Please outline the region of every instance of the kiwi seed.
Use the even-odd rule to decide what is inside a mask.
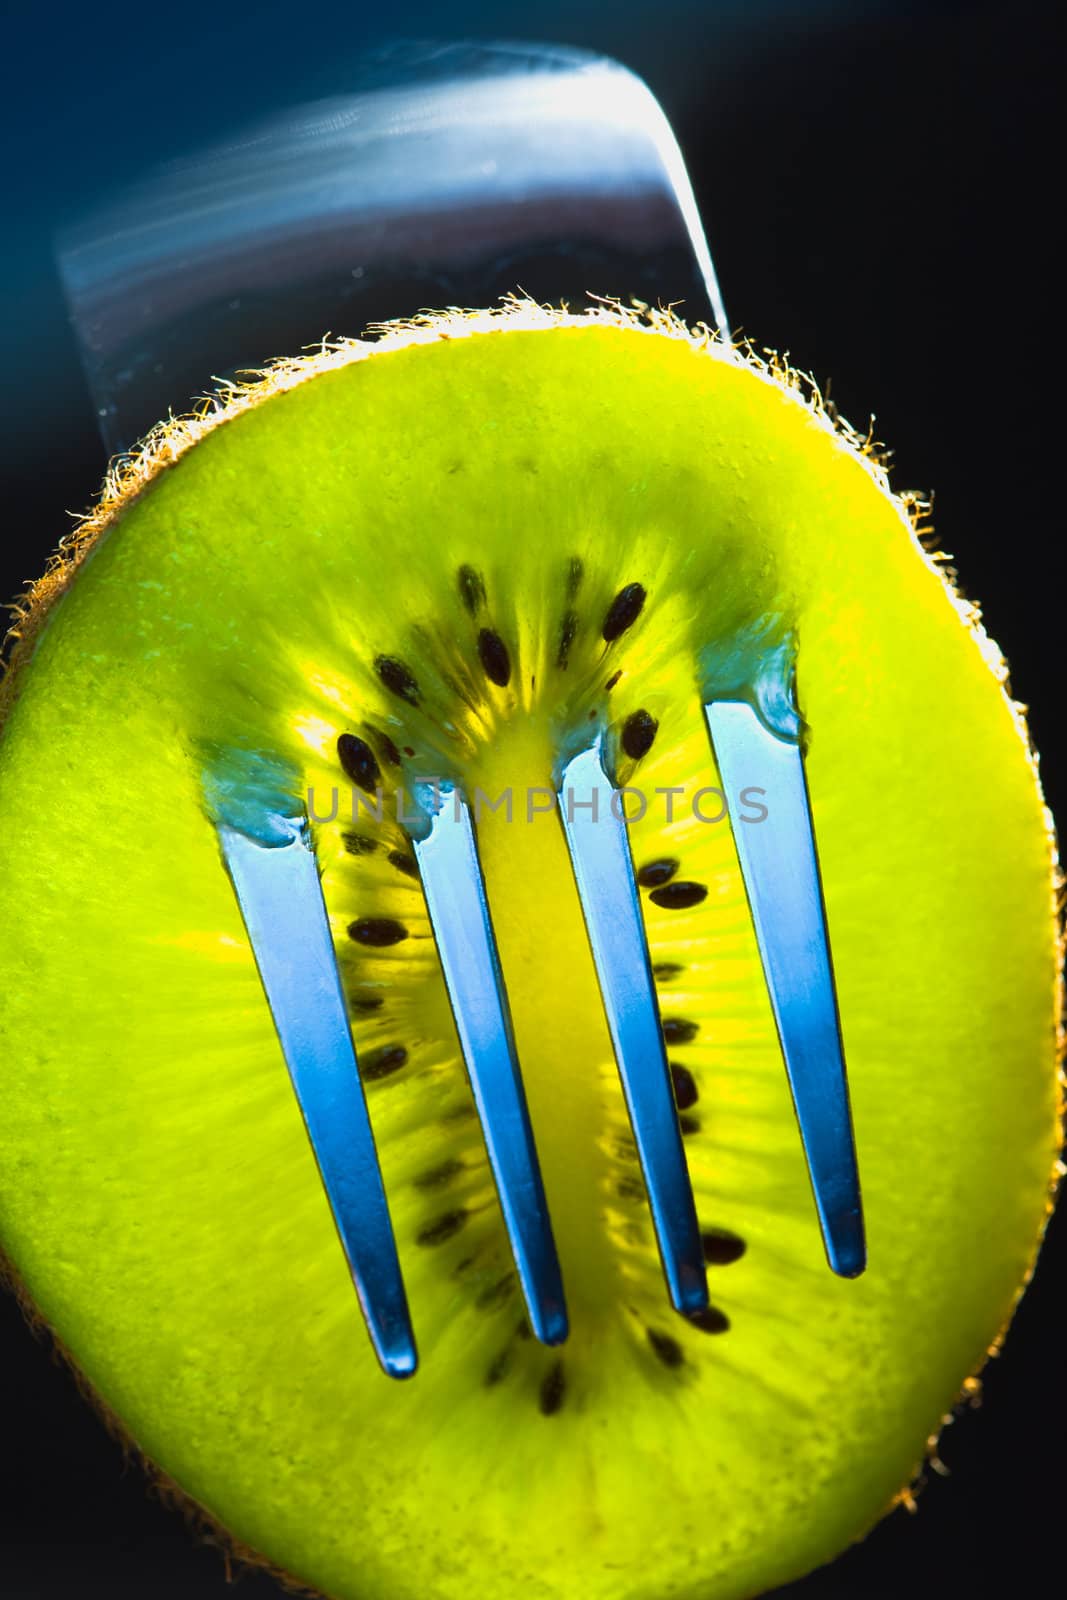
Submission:
[[[638,710],[628,717],[623,728],[622,743],[625,754],[637,761],[647,755],[653,744],[658,728],[658,723],[647,710]]]
[[[377,760],[369,745],[361,739],[349,733],[343,733],[337,739],[337,752],[342,768],[351,781],[367,793],[373,794],[380,784],[381,774]]]
[[[395,945],[409,938],[408,930],[401,924],[393,919],[382,917],[363,917],[350,923],[347,930],[350,938],[357,943],[370,947],[383,948]]]
[[[382,683],[392,694],[414,706],[419,704],[419,693],[417,681],[408,666],[398,659],[385,655],[379,655],[375,660],[375,669]]]
[[[673,1085],[676,1105],[679,1111],[686,1111],[696,1104],[699,1096],[695,1081],[689,1069],[680,1063],[670,1062],[669,1067]]]
[[[469,614],[473,616],[481,609],[485,602],[486,594],[483,577],[471,566],[465,564],[458,569],[457,578],[462,603]]]
[[[675,881],[653,890],[649,897],[652,902],[661,907],[676,910],[692,908],[700,904],[707,898],[707,886],[691,881]]]
[[[637,581],[625,586],[615,597],[604,619],[602,630],[604,640],[609,643],[614,642],[636,622],[644,606],[647,596],[645,588]]]
[[[506,687],[511,678],[511,665],[509,653],[503,640],[498,633],[488,628],[481,628],[478,638],[478,653],[483,668],[490,681],[500,687]]]
[[[680,862],[674,858],[661,858],[647,863],[637,871],[636,878],[639,885],[646,888],[659,888],[675,877],[680,867]]]
[[[539,1408],[543,1416],[552,1416],[558,1413],[563,1407],[566,1391],[565,1373],[562,1360],[556,1360],[549,1369],[541,1383],[539,1393]]]

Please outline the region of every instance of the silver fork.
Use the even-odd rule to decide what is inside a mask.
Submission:
[[[318,339],[324,326],[357,333],[371,317],[412,313],[423,303],[486,303],[520,286],[540,299],[583,294],[590,281],[606,292],[676,301],[725,331],[725,314],[684,162],[663,112],[643,82],[614,62],[566,50],[477,46],[410,51],[382,64],[360,94],[294,111],[240,140],[169,170],[72,231],[60,243],[60,265],[106,445],[118,450],[206,382]],[[306,814],[217,819],[218,839],[376,1355],[389,1376],[408,1377],[418,1366],[414,1333]],[[786,718],[766,719],[755,693],[731,698],[705,697],[706,728],[727,796],[755,786],[774,796],[773,810],[758,828],[731,810],[731,825],[794,1103],[829,1266],[849,1278],[866,1266],[863,1216],[832,965],[795,700]],[[568,1337],[564,1289],[467,796],[422,773],[409,833],[458,1036],[533,1334],[548,1345]],[[686,1315],[709,1304],[702,1244],[677,1115],[625,817],[600,734],[559,764],[556,795],[672,1305]],[[476,213],[481,244],[476,258],[458,256],[454,242]],[[421,260],[417,303],[403,303],[396,278]],[[259,268],[266,239],[283,276],[264,289]],[[542,258],[519,263],[516,253],[537,244]],[[443,213],[462,225],[441,232]],[[568,803],[575,791],[596,810]]]

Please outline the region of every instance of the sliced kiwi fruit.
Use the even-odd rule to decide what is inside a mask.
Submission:
[[[162,429],[110,481],[101,503],[24,605],[7,685],[0,776],[4,1098],[0,1235],[26,1299],[145,1458],[242,1548],[336,1600],[543,1596],[547,1600],[743,1600],[825,1563],[907,1492],[941,1423],[1001,1334],[1034,1261],[1059,1148],[1054,844],[1020,710],[1009,700],[1001,661],[869,450],[786,371],[657,318],[552,314],[525,305],[497,315],[439,318],[281,366],[191,420]],[[729,825],[698,819],[686,797],[718,782],[701,716],[701,685],[772,659],[791,640],[851,1086],[869,1241],[869,1271],[854,1282],[828,1272]],[[412,1382],[383,1377],[366,1335],[211,821],[220,784],[234,806],[272,790],[307,805],[422,1359]],[[708,1269],[712,1308],[688,1321],[670,1310],[559,819],[524,807],[528,791],[550,789],[561,749],[593,725],[612,739],[620,778],[654,798],[630,834]],[[396,793],[429,770],[515,803],[481,815],[480,849],[570,1309],[570,1339],[550,1349],[530,1337]]]

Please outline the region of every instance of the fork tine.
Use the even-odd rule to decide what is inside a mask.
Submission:
[[[624,816],[612,805],[616,790],[605,772],[599,744],[573,757],[563,770],[558,792],[560,811],[601,990],[603,1002],[643,1172],[660,1253],[672,1303],[683,1314],[707,1308],[708,1294],[701,1237],[679,1126]],[[579,816],[574,794],[590,795],[579,804],[596,807]]]
[[[433,932],[533,1332],[544,1344],[557,1344],[566,1339],[568,1328],[562,1278],[518,1063],[509,1010],[469,808],[460,791],[443,784],[436,787],[438,799],[426,837],[412,839]]]
[[[285,1059],[377,1357],[386,1374],[399,1379],[415,1373],[417,1354],[394,1238],[316,864],[305,821],[283,819],[290,842],[270,847],[221,822],[217,829],[225,864],[235,891]]]
[[[832,964],[810,807],[800,742],[770,733],[748,702],[721,700],[704,705],[706,721],[730,810],[734,837],[800,1129],[828,1262],[835,1274],[857,1277],[867,1265],[863,1213]],[[766,795],[768,815],[761,820],[734,816],[733,801],[745,785]]]

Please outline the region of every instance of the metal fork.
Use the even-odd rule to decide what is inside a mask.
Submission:
[[[296,111],[230,146],[189,161],[91,218],[60,243],[60,265],[107,446],[118,449],[217,374],[227,374],[318,338],[324,325],[356,332],[372,317],[414,312],[423,303],[487,303],[520,285],[539,298],[580,295],[591,281],[606,293],[676,301],[725,331],[725,314],[685,166],[664,114],[644,83],[615,63],[575,51],[483,46],[409,51],[381,64],[359,94]],[[217,820],[219,842],[374,1348],[386,1374],[405,1378],[418,1366],[411,1319],[306,815]],[[706,702],[707,731],[727,796],[753,785],[774,796],[773,811],[759,828],[731,812],[731,825],[791,1089],[828,1262],[834,1273],[855,1277],[866,1266],[863,1218],[834,980],[795,699],[790,716],[772,725],[751,695]],[[532,1332],[548,1345],[568,1337],[565,1296],[467,795],[423,773],[410,840]],[[559,764],[558,804],[672,1305],[690,1315],[709,1304],[702,1245],[678,1121],[626,823],[601,735]],[[463,226],[440,232],[440,215],[479,222],[477,256],[456,254]],[[257,267],[267,237],[284,274],[265,291]],[[592,803],[580,811],[564,798],[580,790]]]

